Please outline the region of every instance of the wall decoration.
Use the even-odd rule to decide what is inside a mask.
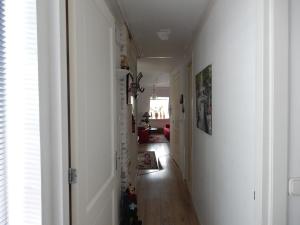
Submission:
[[[145,89],[140,86],[140,81],[143,77],[143,74],[140,72],[137,76],[132,74],[133,73],[129,72],[126,77],[126,81],[127,97],[127,105],[128,103],[128,98],[129,96],[133,96],[136,99],[138,96],[138,92],[143,93]],[[130,91],[130,95],[128,94]],[[130,104],[132,104],[131,102]]]
[[[181,94],[180,99],[180,103],[182,107],[181,106],[182,109],[181,110],[183,114],[185,112],[184,105],[184,96],[185,95]]]
[[[212,65],[210,65],[206,67],[206,68],[196,75],[196,108],[197,128],[198,128],[202,130],[211,135],[212,135]]]
[[[126,104],[130,104],[132,103],[130,97],[131,99],[132,94],[131,96],[130,86],[131,87],[132,80],[130,80],[130,78],[129,74],[130,74],[129,72],[126,76]]]

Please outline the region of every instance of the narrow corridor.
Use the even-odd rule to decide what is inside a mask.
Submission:
[[[155,151],[157,157],[163,169],[159,171],[152,171],[138,177],[137,184],[139,215],[140,219],[142,219],[144,225],[199,225],[192,203],[189,193],[183,180],[179,168],[169,154],[170,151],[168,143],[161,143],[157,144],[147,144],[139,145],[139,151]]]

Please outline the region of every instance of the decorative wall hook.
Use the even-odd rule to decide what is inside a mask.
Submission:
[[[137,75],[139,76],[134,76],[134,75],[130,73],[129,72],[127,76],[131,78],[131,82],[129,86],[127,92],[131,91],[131,92],[135,99],[136,97],[137,99],[138,93],[138,92],[143,93],[145,89],[140,86],[140,80],[142,79],[143,75],[141,72]]]

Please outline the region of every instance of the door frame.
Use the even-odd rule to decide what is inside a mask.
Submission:
[[[283,0],[257,0],[258,13],[257,16],[257,62],[256,81],[257,93],[256,98],[257,102],[256,123],[256,135],[257,139],[256,148],[257,175],[256,186],[256,225],[287,225],[287,219],[288,179],[288,105],[289,99],[288,88],[289,86],[288,69],[289,23],[289,18],[288,14],[289,6],[289,1]]]
[[[69,146],[68,139],[68,114],[67,53],[66,5],[66,0],[50,0],[52,1],[37,0],[37,30],[38,40],[39,86],[40,121],[42,180],[42,225],[69,225],[70,221],[68,172],[69,164],[68,150]]]
[[[184,176],[190,195],[192,192],[192,165],[193,143],[193,117],[194,113],[193,102],[194,99],[193,94],[193,71],[192,60],[190,60],[186,66],[186,70],[185,73],[186,77],[185,82],[185,92],[184,107],[186,108],[185,113],[185,120],[184,120],[186,132],[185,133],[185,167]]]

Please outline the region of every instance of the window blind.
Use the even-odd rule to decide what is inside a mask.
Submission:
[[[0,0],[0,225],[7,225],[7,215],[8,217],[7,208],[7,193],[6,160],[6,123],[5,125],[6,117],[6,111],[5,107],[6,105],[6,101],[5,69],[4,34],[4,4],[3,0]]]
[[[6,95],[5,99],[7,103],[6,112],[7,162],[7,207],[8,225],[41,225],[41,178],[40,147],[39,104],[38,69],[37,35],[36,0],[4,0],[5,34],[4,44],[5,48],[5,55],[6,91]]]

